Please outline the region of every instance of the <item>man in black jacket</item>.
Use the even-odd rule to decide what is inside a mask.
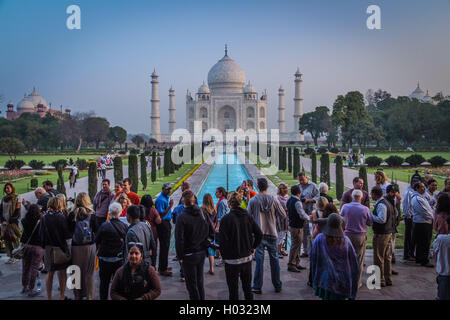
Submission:
[[[203,272],[204,260],[206,256],[206,251],[209,246],[210,239],[214,239],[214,229],[209,219],[203,215],[202,211],[195,203],[195,198],[192,191],[185,191],[182,195],[184,199],[185,207],[183,214],[178,217],[175,229],[175,244],[177,256],[182,264],[188,292],[191,300],[205,300],[203,281]]]
[[[98,249],[99,263],[100,291],[100,300],[107,300],[108,298],[109,285],[115,273],[124,263],[125,238],[128,228],[126,224],[119,220],[119,217],[122,211],[122,207],[118,202],[113,202],[109,207],[109,212],[111,216],[111,221],[102,224],[97,232],[95,241]]]
[[[238,281],[240,277],[244,294],[246,300],[253,300],[253,294],[251,289],[252,273],[252,255],[262,239],[262,232],[260,228],[246,210],[241,208],[242,197],[240,193],[236,192],[231,192],[228,196],[228,204],[231,210],[221,221],[219,232],[220,251],[225,265],[225,270],[229,294],[229,300],[239,300],[238,287]]]

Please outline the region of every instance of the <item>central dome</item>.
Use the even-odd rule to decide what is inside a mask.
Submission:
[[[237,89],[242,90],[245,85],[246,79],[245,74],[241,67],[236,64],[234,60],[229,57],[226,53],[225,56],[214,65],[210,70],[208,74],[208,85],[212,90],[216,89],[225,88]]]

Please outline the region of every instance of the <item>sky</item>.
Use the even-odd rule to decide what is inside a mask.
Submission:
[[[409,95],[420,81],[421,88],[433,95],[440,91],[450,95],[450,0],[416,1],[412,0],[378,1],[350,0],[346,1],[322,0],[311,1],[295,0],[209,0],[173,1],[139,0],[118,1],[106,0],[0,0],[0,93],[5,97],[1,106],[2,116],[10,100],[15,105],[36,86],[37,91],[54,107],[69,107],[75,112],[86,112],[92,110],[99,116],[106,117],[112,125],[120,125],[133,134],[150,132],[151,90],[150,75],[155,67],[159,77],[161,132],[168,133],[168,91],[171,85],[175,90],[177,128],[185,128],[185,95],[188,88],[193,94],[207,77],[208,71],[224,54],[224,44],[228,44],[228,54],[244,71],[258,92],[268,89],[268,128],[277,128],[278,112],[278,89],[281,84],[285,88],[286,126],[288,131],[293,129],[294,74],[298,66],[303,74],[303,112],[313,111],[315,107],[324,105],[330,108],[338,95],[357,90],[365,94],[368,89],[384,89],[394,96]],[[66,27],[67,7],[74,4],[81,8],[81,30],[70,30]],[[381,30],[369,30],[366,25],[368,5],[377,4],[381,10]]]

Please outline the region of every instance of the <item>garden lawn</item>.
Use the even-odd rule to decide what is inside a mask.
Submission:
[[[156,180],[153,184],[151,181],[151,176],[152,175],[148,174],[147,181],[147,187],[145,191],[142,188],[142,184],[140,178],[139,181],[138,195],[141,197],[146,194],[150,194],[154,200],[156,195],[161,192],[162,185],[167,182],[171,183],[172,187],[174,187],[176,183],[186,175],[191,170],[197,165],[195,164],[183,164],[179,170],[172,174],[166,177],[164,175],[164,169],[162,168],[157,171]]]
[[[411,176],[415,173],[415,169],[413,168],[388,168],[384,167],[383,170],[386,174],[389,180],[393,180],[391,179],[394,178],[394,180],[405,182],[409,184]],[[444,184],[445,178],[438,177],[434,174],[433,177],[438,183],[438,190],[440,190],[444,188]],[[370,167],[367,171],[372,174],[375,173],[376,169],[370,169]],[[424,174],[419,171],[419,173],[422,177],[423,179],[424,175]]]
[[[17,181],[12,181],[15,188],[17,194],[21,194],[29,192],[35,190],[30,188],[30,182],[32,178],[25,178]],[[42,187],[42,182],[49,180],[56,186],[57,184],[58,175],[56,171],[49,171],[50,174],[46,175],[33,176],[38,179],[38,186]],[[70,172],[68,171],[63,171],[64,182],[69,182],[69,176]],[[87,169],[86,171],[79,171],[79,175],[78,179],[82,178],[88,175]],[[6,182],[1,182],[1,191],[3,194],[3,187]]]
[[[19,155],[15,158],[18,160],[23,160],[27,166],[31,160],[44,161],[45,165],[49,165],[53,162],[61,159],[65,159],[72,158],[74,162],[78,159],[77,158],[89,160],[90,159],[94,160],[99,158],[101,154],[62,154],[50,155],[33,154],[29,155]],[[11,158],[7,155],[0,155],[0,166],[5,166],[5,163]]]
[[[371,156],[376,156],[383,159],[384,160],[390,156],[393,155],[402,157],[404,159],[408,157],[413,154],[420,154],[427,160],[435,156],[440,156],[444,158],[448,161],[450,161],[450,152],[366,152],[368,153],[364,153],[366,159]]]

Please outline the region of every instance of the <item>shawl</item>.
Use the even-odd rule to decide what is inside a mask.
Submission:
[[[7,219],[4,215],[5,220],[9,223],[10,218],[19,218],[14,215],[19,199],[18,195],[17,195],[13,193],[8,195],[4,196],[2,203],[3,207],[3,215],[8,214]],[[7,212],[5,211],[6,207],[8,209]]]
[[[350,299],[355,299],[357,293],[359,277],[359,267],[356,254],[350,240],[345,236],[343,245],[339,246],[327,247],[326,238],[324,234],[319,234],[314,241],[311,256],[311,268],[313,283],[313,287],[329,291],[332,293],[343,296]]]

